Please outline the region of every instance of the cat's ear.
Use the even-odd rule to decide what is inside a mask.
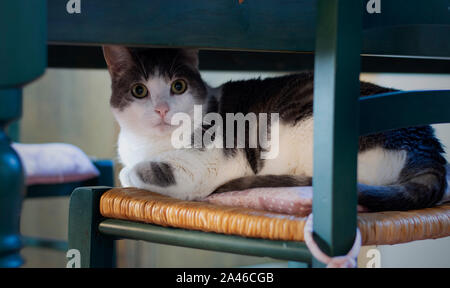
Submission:
[[[181,49],[181,53],[183,54],[189,65],[190,65],[196,69],[198,69],[199,62],[199,58],[198,56],[199,50],[197,49]]]
[[[103,51],[104,57],[108,67],[109,73],[113,76],[119,75],[128,68],[133,65],[133,59],[131,54],[128,48],[123,46],[113,45],[103,46]]]

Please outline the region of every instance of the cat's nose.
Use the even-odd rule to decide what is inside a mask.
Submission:
[[[159,114],[160,114],[161,118],[164,119],[166,115],[169,110],[169,107],[167,103],[160,103],[162,104],[158,104],[155,108],[155,112]]]

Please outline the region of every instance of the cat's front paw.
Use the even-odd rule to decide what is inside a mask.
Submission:
[[[142,162],[135,165],[130,172],[129,176],[131,181],[136,184],[141,185],[151,185],[159,187],[166,187],[176,185],[176,182],[172,166],[170,164],[163,162],[155,162]]]
[[[122,187],[133,187],[147,189],[147,185],[152,185],[160,187],[167,187],[175,184],[175,179],[171,168],[168,164],[161,162],[141,162],[132,167],[125,167],[120,171],[119,175],[119,179]]]
[[[124,180],[130,186],[142,189],[172,197],[184,200],[192,200],[190,191],[192,187],[189,184],[179,185],[176,180],[176,172],[172,165],[165,162],[150,161],[148,162],[140,162],[124,173]]]

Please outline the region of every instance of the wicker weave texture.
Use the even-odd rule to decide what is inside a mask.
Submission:
[[[306,218],[296,216],[235,207],[221,206],[202,202],[184,201],[168,197],[147,191],[134,188],[115,188],[103,193],[100,203],[100,212],[104,217],[143,222],[172,227],[243,236],[248,237],[276,240],[303,241],[303,230]],[[394,244],[426,239],[434,239],[450,236],[450,204],[421,210],[402,212],[361,213],[358,217],[358,225],[361,231],[364,245],[371,245]]]

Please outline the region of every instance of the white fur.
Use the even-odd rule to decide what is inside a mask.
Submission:
[[[398,178],[402,169],[405,165],[407,157],[406,151],[402,150],[399,151],[395,150],[388,150],[378,147],[363,152],[358,155],[358,182],[369,185],[386,185],[393,184]]]
[[[278,156],[274,159],[268,159],[264,161],[264,165],[260,173],[262,175],[269,175],[267,174],[278,175],[288,174],[295,175],[303,175],[312,177],[313,171],[313,120],[311,117],[301,121],[295,126],[283,124],[280,124],[279,135],[279,151]]]

